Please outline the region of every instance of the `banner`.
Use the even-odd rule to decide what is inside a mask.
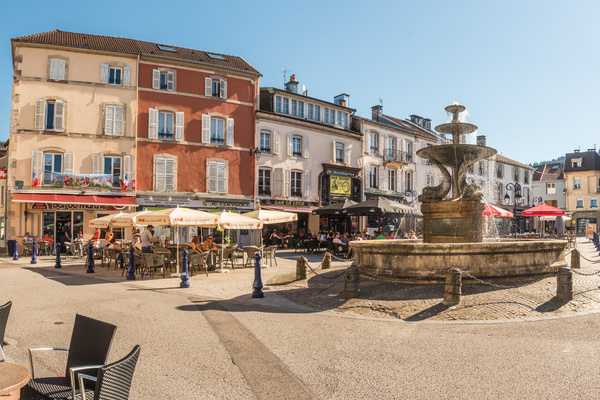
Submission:
[[[594,232],[596,232],[597,224],[593,223],[589,223],[587,224],[586,225],[586,238],[592,241]]]
[[[349,199],[351,194],[351,182],[352,178],[346,176],[330,175],[330,198],[335,199]]]
[[[86,187],[95,188],[99,187],[104,188],[120,187],[121,185],[120,181],[116,181],[113,185],[113,176],[109,174],[77,174],[51,173],[51,185],[55,187]]]

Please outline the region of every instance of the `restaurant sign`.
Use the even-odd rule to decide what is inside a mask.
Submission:
[[[81,210],[94,211],[117,210],[121,210],[125,207],[117,207],[107,205],[87,204],[65,204],[43,203],[34,203],[29,207],[34,210]]]
[[[349,199],[351,194],[351,178],[346,176],[330,175],[330,195],[331,199]]]
[[[333,175],[350,177],[352,178],[356,176],[355,172],[349,171],[337,170],[328,168],[327,170],[326,168],[326,174],[329,175]]]
[[[261,199],[261,204],[264,205],[282,206],[303,207],[318,207],[318,202],[313,202],[297,200],[287,200],[265,199]]]

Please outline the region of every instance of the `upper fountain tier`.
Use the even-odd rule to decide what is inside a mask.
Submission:
[[[444,109],[453,115],[452,121],[449,123],[438,125],[435,130],[443,134],[451,134],[453,137],[453,143],[459,143],[459,139],[460,135],[465,134],[471,133],[477,131],[478,127],[472,124],[460,121],[459,114],[466,111],[466,107],[462,105],[454,104],[449,106]]]

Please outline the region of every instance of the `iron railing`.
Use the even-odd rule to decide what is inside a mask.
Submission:
[[[402,162],[400,163],[412,162],[412,156],[411,154],[404,151],[397,150],[391,149],[385,149],[384,152],[384,161],[389,162]]]

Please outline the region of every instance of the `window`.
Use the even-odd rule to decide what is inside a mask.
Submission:
[[[582,158],[578,158],[576,159],[572,159],[572,167],[575,168],[580,168],[582,165]]]
[[[118,86],[122,85],[125,86],[129,86],[131,78],[131,66],[115,65],[111,65],[104,63],[101,66],[100,82],[106,84]]]
[[[337,125],[342,125],[342,113],[341,111],[337,111]]]
[[[176,51],[172,46],[157,44],[157,46],[160,50],[172,52],[176,52]]]
[[[483,161],[479,161],[478,164],[478,174],[481,176],[485,175],[485,165]]]
[[[297,135],[293,135],[292,138],[292,155],[294,156],[301,157],[302,155],[302,136]]]
[[[308,103],[307,108],[307,117],[309,120],[313,120],[314,118],[314,106],[312,103]]]
[[[266,195],[271,196],[271,170],[264,168],[259,168],[258,185],[258,195]]]
[[[51,58],[50,61],[49,72],[49,76],[48,74],[49,79],[60,80],[66,80],[66,61],[62,59],[56,58]]]
[[[149,111],[149,118],[148,139],[159,139],[168,140],[183,141],[184,129],[184,112],[178,112],[174,113],[166,111],[161,111],[151,108]]]
[[[378,154],[378,149],[379,137],[377,133],[375,132],[370,132],[369,137],[370,141],[370,145],[369,152],[372,154]]]
[[[546,183],[546,194],[556,194],[556,184],[554,183]]]
[[[406,150],[405,148],[407,160],[408,162],[412,162],[412,152],[413,146],[412,142],[408,141],[406,141]]]
[[[260,151],[270,153],[271,151],[271,132],[267,130],[261,130],[260,133]]]
[[[396,138],[391,136],[389,136],[388,139],[388,151],[390,155],[395,155],[397,146],[396,145]]]
[[[291,170],[291,196],[296,197],[302,197],[302,171],[297,171],[293,170],[292,172]]]
[[[524,183],[527,184],[529,183],[529,171],[524,171]]]
[[[287,98],[283,98],[283,111],[281,111],[285,114],[289,114],[289,99]]]
[[[225,99],[227,98],[227,83],[226,79],[215,77],[205,77],[205,96],[210,97],[215,97]]]
[[[276,96],[275,108],[275,112],[278,113],[282,113],[282,97],[280,96]]]
[[[519,168],[515,167],[513,167],[513,178],[515,182],[517,182],[519,181],[519,177],[520,173]]]
[[[330,109],[326,107],[324,107],[324,113],[323,122],[329,124],[334,124],[335,118],[335,111]],[[332,115],[333,117],[333,118],[331,117]]]
[[[592,197],[590,200],[590,208],[598,208],[598,199],[596,197]]]
[[[497,178],[503,178],[504,167],[503,164],[497,164],[496,167],[496,174]]]
[[[413,185],[412,181],[413,175],[412,177],[412,172],[406,171],[405,174],[405,192],[408,191],[412,191]]]
[[[207,184],[209,193],[219,193],[223,194],[227,193],[228,185],[228,178],[227,163],[223,161],[212,160],[208,160],[207,173]]]
[[[52,173],[61,173],[63,164],[63,154],[45,153],[43,155],[43,185],[51,185],[53,181]]]
[[[114,105],[107,105],[105,109],[104,134],[106,135],[123,136],[123,117],[124,115],[122,106]]]
[[[496,191],[497,197],[496,196],[497,203],[501,203],[503,202],[504,190],[504,185],[501,183],[497,183],[496,187]]]
[[[219,60],[224,60],[226,59],[222,56],[218,54],[207,52],[205,53],[211,58]]]
[[[110,67],[109,70],[109,78],[108,83],[114,85],[121,85],[122,69],[120,68],[114,67]]]
[[[393,169],[389,169],[388,172],[388,187],[389,191],[396,191],[396,170]]]
[[[372,189],[377,189],[378,187],[378,180],[379,176],[378,175],[378,167],[376,166],[370,166],[369,169],[369,188]]]
[[[166,70],[162,70],[155,69],[153,72],[153,88],[161,90],[173,91],[175,90],[174,86],[175,82],[175,72]]]
[[[292,105],[292,109],[291,114],[295,116],[298,112],[298,104],[297,100],[293,100],[291,101]]]
[[[300,117],[304,117],[304,103],[303,101],[299,101],[298,104],[298,114],[296,114]]]
[[[207,144],[221,145],[234,146],[234,118],[229,118],[211,117],[210,115],[204,114],[202,116],[202,143]]]
[[[221,145],[225,143],[224,134],[224,120],[219,118],[211,118],[211,128],[210,144],[216,144]]]
[[[344,143],[336,142],[335,145],[335,162],[338,163],[344,163],[344,153],[345,147]]]
[[[467,169],[467,173],[472,174],[474,173],[474,168],[472,164],[468,166]]]
[[[320,121],[321,119],[321,106],[317,105],[315,105],[315,113],[314,120],[316,121]]]
[[[573,188],[574,190],[578,190],[581,189],[581,178],[575,177],[573,179]]]
[[[577,209],[584,208],[584,203],[583,198],[577,198],[576,201],[576,207]]]
[[[158,138],[160,139],[173,140],[173,114],[168,112],[158,112]]]
[[[52,100],[36,99],[34,129],[37,130],[63,132],[64,130],[65,108],[65,102],[58,100]]]
[[[155,169],[154,173],[155,183],[155,191],[175,191],[176,185],[176,164],[174,158],[166,157],[156,157],[155,162]]]
[[[434,177],[432,174],[427,174],[426,177],[426,186],[431,187],[435,186]]]
[[[121,157],[104,157],[104,175],[112,175],[112,181],[113,187],[121,187],[122,184],[121,179]]]

